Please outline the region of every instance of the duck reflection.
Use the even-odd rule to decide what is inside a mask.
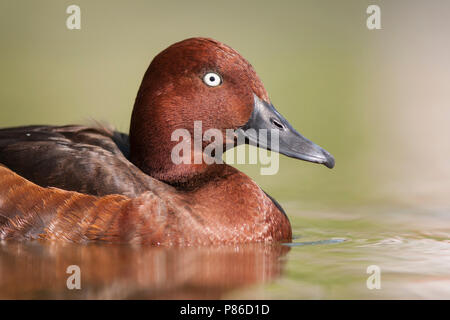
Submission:
[[[187,247],[171,248],[119,245],[78,245],[55,243],[17,243],[5,242],[0,245],[0,299],[219,299],[233,290],[271,281],[281,275],[286,255],[290,248],[280,244],[253,244],[213,247]],[[81,289],[68,290],[66,283],[71,274],[65,273],[69,265],[78,265],[81,271]]]

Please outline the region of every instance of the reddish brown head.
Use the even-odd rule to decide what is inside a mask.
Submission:
[[[288,130],[289,123],[276,112],[272,112],[267,92],[253,68],[240,54],[231,48],[215,40],[204,38],[192,38],[174,44],[156,56],[145,74],[135,102],[130,131],[131,160],[146,173],[158,179],[174,184],[207,175],[213,174],[219,169],[217,165],[174,165],[171,160],[171,149],[179,142],[170,140],[172,132],[177,129],[188,129],[193,137],[194,121],[202,121],[203,132],[211,128],[222,130],[239,128],[248,124],[252,117],[261,118],[261,114],[255,114],[258,102],[261,108],[267,108],[268,119],[253,119],[268,125]],[[279,119],[273,123],[273,118]]]
[[[186,129],[193,132],[194,121],[202,121],[203,132],[210,128],[223,129],[235,129],[246,124],[253,110],[254,99],[253,94],[268,102],[268,95],[252,66],[237,52],[231,48],[215,40],[203,38],[192,38],[177,43],[164,50],[155,57],[144,76],[134,107],[130,132],[131,140],[131,156],[133,161],[146,172],[159,179],[171,182],[170,171],[174,171],[170,157],[170,151],[177,142],[171,142],[171,133],[176,129]],[[203,79],[207,74],[211,74],[211,79]],[[212,78],[218,75],[220,79]],[[172,177],[177,179],[182,177]]]
[[[199,38],[192,38],[177,43],[164,50],[154,58],[145,75],[138,94],[135,112],[139,113],[143,108],[143,114],[158,114],[163,122],[170,121],[171,126],[179,126],[185,128],[187,124],[192,124],[194,120],[203,120],[203,126],[217,128],[231,128],[245,124],[249,118],[253,108],[253,92],[262,99],[268,101],[268,95],[252,66],[238,53],[230,47],[211,39]],[[204,78],[209,73],[219,74],[221,84],[214,87],[205,83]]]

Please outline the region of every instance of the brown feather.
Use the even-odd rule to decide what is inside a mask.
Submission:
[[[166,192],[161,196],[147,191],[134,199],[121,195],[109,195],[100,197],[52,188],[43,188],[32,183],[19,176],[4,166],[0,165],[0,226],[0,240],[13,239],[17,240],[36,239],[61,240],[76,242],[94,241],[144,243],[155,245],[179,245],[257,242],[287,241],[291,239],[291,229],[287,219],[254,183],[249,183],[247,177],[229,166],[224,179],[212,182],[201,189],[187,193],[178,191]],[[248,195],[238,204],[228,201],[228,196],[234,197],[235,193]],[[235,185],[229,193],[219,192],[231,184]],[[248,208],[245,212],[239,211],[241,207]]]

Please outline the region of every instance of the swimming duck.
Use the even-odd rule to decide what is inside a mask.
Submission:
[[[100,127],[70,126],[34,126],[0,129],[0,239],[47,239],[80,242],[98,241],[142,243],[156,245],[199,245],[253,242],[279,242],[290,241],[292,236],[289,220],[280,205],[247,176],[233,167],[223,163],[185,163],[175,164],[171,157],[172,150],[178,142],[170,139],[174,130],[182,128],[193,133],[195,121],[202,121],[202,132],[214,128],[224,132],[228,129],[238,130],[245,138],[245,142],[255,144],[262,148],[271,149],[270,141],[262,141],[250,129],[276,130],[279,141],[278,147],[272,150],[291,157],[322,164],[330,168],[334,167],[334,158],[326,151],[298,133],[273,106],[263,85],[253,68],[239,53],[221,42],[206,38],[192,38],[171,45],[154,58],[144,76],[136,98],[132,115],[129,135]],[[222,142],[225,149],[233,148],[239,140],[235,137]]]

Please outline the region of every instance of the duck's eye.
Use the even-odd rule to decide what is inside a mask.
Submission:
[[[204,83],[208,85],[208,86],[215,87],[221,84],[222,83],[222,79],[221,78],[218,74],[212,72],[205,74],[205,76],[203,78]]]

